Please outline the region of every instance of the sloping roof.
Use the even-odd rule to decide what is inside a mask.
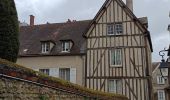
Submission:
[[[49,24],[49,23],[42,25],[28,26],[24,26],[20,27],[20,38],[19,36],[20,41],[20,45],[19,56],[46,56],[65,55],[77,55],[86,53],[84,51],[86,47],[86,41],[83,35],[85,35],[91,26],[95,21],[95,20],[102,10],[106,8],[105,7],[110,0],[106,0],[106,1],[99,11],[96,16],[93,20],[89,20],[72,22],[64,23],[59,23]],[[150,35],[146,27],[144,26],[148,24],[148,22],[147,17],[137,18],[136,17],[124,3],[120,0],[115,0],[121,3],[121,4],[128,14],[130,14],[141,26],[141,27],[145,29],[147,34],[148,34],[148,37],[151,49],[153,52],[152,48],[152,44],[151,40]],[[45,55],[41,53],[41,41],[51,41],[55,43],[55,45],[51,52],[50,53]],[[61,40],[72,40],[74,44],[70,52],[71,53],[61,53],[62,43],[61,45]],[[26,53],[25,51],[26,49]]]
[[[142,18],[142,20],[141,20],[137,18],[134,14],[126,5],[122,0],[114,0],[116,1],[121,5],[119,6],[123,6],[122,7],[129,16],[134,20],[135,20],[135,22],[139,24],[145,31],[145,33],[146,33],[148,38],[151,51],[153,52],[153,50],[151,38],[150,33],[147,29],[147,27],[145,27],[144,23],[146,23],[146,22],[146,17],[144,18]],[[87,35],[88,31],[92,26],[95,22],[96,24],[96,18],[97,20],[98,16],[100,16],[101,13],[104,12],[104,11],[107,7],[108,4],[111,3],[112,0],[106,0],[96,15],[90,24],[88,28],[88,30],[87,29],[83,35],[87,37]],[[144,21],[143,19],[144,19],[145,19]]]
[[[48,55],[68,55],[66,54],[61,53],[61,41],[59,40],[72,40],[74,44],[69,54],[70,55],[82,54],[84,52],[80,51],[85,49],[85,38],[82,36],[84,32],[89,24],[91,20],[86,20],[84,21],[80,21],[64,23],[46,24],[42,25],[28,26],[20,27],[20,35],[19,40],[20,38],[20,47],[19,56],[38,56],[42,55],[44,56],[41,52],[41,41],[52,41],[56,44],[52,50]],[[27,53],[23,51],[27,49]]]

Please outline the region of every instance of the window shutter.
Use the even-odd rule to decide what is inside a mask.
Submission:
[[[50,68],[50,70],[49,75],[55,77],[59,77],[59,68]]]
[[[70,71],[70,82],[75,83],[76,83],[76,68],[71,68]]]
[[[39,69],[37,68],[33,68],[34,71],[39,71]]]

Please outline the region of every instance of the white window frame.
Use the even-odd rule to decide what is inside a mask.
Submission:
[[[113,80],[108,80],[108,84],[109,88],[108,86],[108,92],[113,93],[122,94],[122,80],[118,79],[111,79]],[[111,85],[110,81],[111,82],[114,84]],[[114,87],[111,87],[112,85]]]
[[[67,81],[71,81],[70,77],[72,75],[70,73],[71,69],[69,68],[59,68],[59,78],[60,78]],[[64,77],[60,75],[63,75],[64,74],[64,76]],[[60,71],[65,71],[63,72],[65,73],[62,72]],[[68,74],[69,76],[67,76]],[[68,72],[68,73],[67,74],[67,72]]]
[[[160,76],[157,76],[157,84],[162,85],[166,84],[165,83],[165,81],[164,77]]]
[[[121,23],[117,23],[113,24],[108,24],[107,27],[107,35],[122,35],[123,33],[123,24]]]
[[[158,95],[158,100],[166,100],[165,93],[165,91],[163,90],[159,90],[157,91]]]
[[[62,52],[70,52],[71,48],[71,42],[69,41],[62,41]]]
[[[123,59],[122,60],[123,56],[122,53],[122,49],[112,49],[110,52],[110,66],[113,67],[122,67]],[[111,53],[114,53],[114,58],[112,58],[113,56],[112,57],[113,54]],[[119,63],[118,65],[118,60],[120,60]],[[116,57],[121,56],[118,58]],[[114,62],[115,64],[112,63]],[[114,60],[115,61],[113,61],[113,60]]]
[[[42,53],[49,53],[50,51],[50,43],[48,42],[42,42]]]

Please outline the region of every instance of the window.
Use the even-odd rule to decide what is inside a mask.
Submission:
[[[110,65],[113,66],[121,66],[122,64],[122,49],[113,49],[115,50],[111,50],[110,59]]]
[[[109,24],[108,26],[107,24],[107,34],[110,35],[114,35],[114,28],[113,24]]]
[[[39,72],[43,73],[47,75],[49,75],[49,69],[39,69]]]
[[[158,100],[165,100],[165,91],[163,90],[158,90]]]
[[[115,34],[118,35],[122,34],[123,32],[123,27],[122,23],[117,23],[119,24],[115,24]]]
[[[122,23],[118,23],[116,24],[108,24],[107,27],[107,34],[110,35],[121,35],[123,32],[123,24]]]
[[[42,53],[49,53],[50,49],[50,43],[48,42],[42,42]]]
[[[70,81],[70,68],[60,68],[59,71],[59,76],[60,78],[65,80]]]
[[[165,79],[161,76],[157,76],[157,83],[160,84],[165,84]]]
[[[109,92],[111,93],[115,93],[122,94],[122,81],[120,80],[109,80]]]
[[[62,44],[62,52],[70,52],[70,46],[71,48],[70,44],[70,41],[63,41]]]

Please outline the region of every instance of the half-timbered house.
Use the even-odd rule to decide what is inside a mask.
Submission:
[[[86,82],[86,86],[93,89],[98,90],[109,92],[117,93],[126,95],[131,100],[152,100],[151,71],[151,57],[152,47],[149,30],[147,30],[147,26],[143,25],[137,17],[133,13],[132,0],[127,0],[127,6],[120,0],[107,0],[102,7],[93,20],[86,33],[84,34],[87,39],[86,67],[85,73]]]
[[[55,77],[59,77],[66,80],[69,80],[74,83],[85,86],[92,89],[102,91],[122,94],[126,96],[131,100],[152,100],[152,93],[151,70],[151,59],[152,45],[149,31],[147,30],[148,26],[147,17],[137,18],[133,13],[133,0],[126,0],[126,4],[121,0],[106,0],[105,2],[93,20],[79,21],[69,21],[65,23],[56,23],[52,24],[48,23],[43,25],[34,25],[34,16],[31,16],[30,22],[30,26],[25,26],[20,28],[20,43],[21,41],[19,56],[17,63],[21,64]]]

